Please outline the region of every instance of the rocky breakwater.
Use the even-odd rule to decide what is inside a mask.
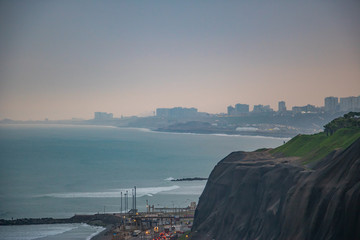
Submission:
[[[251,152],[234,152],[219,162],[212,172],[201,196],[196,210],[191,239],[201,240],[224,239],[233,240],[244,239],[293,239],[360,239],[360,138],[343,151],[334,151],[310,169],[302,165],[300,157],[282,157],[276,153],[266,150]]]
[[[76,215],[70,218],[57,219],[55,218],[26,218],[10,220],[0,219],[0,225],[25,225],[46,224],[53,224],[76,223],[86,223],[90,225],[101,226],[106,226],[113,225],[118,223],[122,220],[119,216],[111,214],[96,214],[92,215]]]

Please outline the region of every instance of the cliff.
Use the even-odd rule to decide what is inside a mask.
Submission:
[[[191,239],[201,240],[224,239],[252,239],[343,239],[360,239],[360,137],[344,150],[333,151],[324,158],[320,160],[310,169],[301,164],[301,157],[291,156],[284,157],[284,154],[268,150],[249,152],[234,152],[219,162],[212,172],[201,196],[196,210]]]

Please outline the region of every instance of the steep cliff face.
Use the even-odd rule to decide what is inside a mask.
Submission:
[[[221,161],[213,170],[199,202],[195,215],[192,239],[200,240],[215,239],[335,239],[360,239],[360,138],[345,150],[332,154],[318,163],[314,170],[309,170],[296,164],[297,158],[283,158],[277,157],[267,151],[259,152],[234,152]]]

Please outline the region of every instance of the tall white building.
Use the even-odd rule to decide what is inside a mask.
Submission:
[[[324,100],[324,108],[325,112],[336,112],[338,109],[338,104],[339,106],[338,99],[337,97],[332,97],[332,96],[330,97],[326,97]]]
[[[360,111],[360,96],[356,97],[350,96],[352,97],[340,98],[339,108],[340,106],[340,111],[344,112],[353,111]]]
[[[278,104],[278,111],[281,112],[286,112],[287,108],[286,110],[286,105],[285,101],[279,101]]]
[[[274,110],[270,108],[270,105],[265,105],[265,106],[261,104],[257,105],[254,105],[253,112],[256,113],[271,112]]]
[[[95,112],[94,115],[94,120],[109,120],[113,119],[113,115],[112,113],[100,112]]]

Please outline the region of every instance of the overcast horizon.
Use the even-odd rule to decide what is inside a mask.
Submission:
[[[276,111],[278,102],[284,100],[288,108],[310,104],[323,107],[325,97],[332,96],[339,97],[360,96],[360,2],[349,0],[336,2],[320,1],[299,1],[291,2],[269,1],[86,1],[41,1],[0,1],[0,119],[30,120],[83,118],[90,119],[98,111],[114,113],[114,117],[151,114],[157,108],[194,107],[202,112],[217,113],[226,112],[226,107],[238,103],[253,105],[269,105]]]

